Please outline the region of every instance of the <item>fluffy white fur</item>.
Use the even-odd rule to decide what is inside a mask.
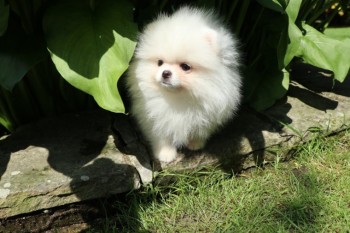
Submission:
[[[240,93],[241,79],[238,69],[238,54],[235,40],[226,28],[221,25],[215,18],[212,13],[195,8],[183,7],[170,16],[166,15],[161,15],[153,22],[148,25],[140,36],[134,59],[128,72],[127,83],[132,99],[131,113],[137,120],[146,138],[151,144],[155,158],[164,162],[170,162],[176,158],[177,148],[185,146],[193,150],[201,149],[210,135],[221,125],[229,119],[236,111],[240,101]]]

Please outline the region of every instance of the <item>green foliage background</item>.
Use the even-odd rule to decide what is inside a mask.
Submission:
[[[215,9],[241,41],[243,57],[242,69],[245,79],[244,95],[246,103],[258,110],[263,110],[285,95],[290,82],[288,68],[289,64],[296,59],[332,71],[336,80],[342,82],[350,71],[350,36],[344,33],[323,33],[337,13],[349,14],[350,4],[348,0],[327,0],[323,1],[313,0],[195,0],[189,1],[155,0],[24,0],[0,0],[0,124],[10,132],[19,125],[42,116],[54,115],[70,111],[77,111],[94,108],[98,106],[113,112],[124,112],[124,104],[117,88],[118,80],[127,69],[136,45],[136,36],[139,30],[161,11],[170,12],[184,4]],[[344,36],[332,36],[341,34]]]

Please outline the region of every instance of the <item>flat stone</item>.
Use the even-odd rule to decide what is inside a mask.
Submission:
[[[179,158],[170,164],[152,164],[148,151],[133,123],[126,115],[109,113],[102,111],[91,112],[44,119],[34,123],[20,127],[10,136],[0,139],[0,218],[7,217],[67,204],[129,191],[140,187],[141,183],[150,183],[158,170],[163,169],[179,171],[214,164],[234,172],[276,161],[276,159],[288,159],[288,153],[282,154],[277,149],[286,148],[286,151],[298,143],[305,141],[318,131],[331,133],[348,127],[350,123],[350,81],[349,77],[343,84],[335,83],[323,71],[307,66],[297,66],[293,72],[293,81],[286,97],[264,112],[258,113],[244,106],[236,117],[211,138],[204,149],[200,151],[181,150]]]
[[[80,201],[107,196],[112,194],[126,192],[139,187],[142,181],[146,183],[152,181],[152,172],[148,156],[140,158],[120,152],[115,145],[117,139],[113,137],[110,127],[111,118],[109,113],[102,111],[78,115],[67,115],[57,118],[45,119],[32,124],[20,127],[16,132],[9,136],[0,140],[0,218],[63,205]],[[146,148],[141,145],[139,151]]]

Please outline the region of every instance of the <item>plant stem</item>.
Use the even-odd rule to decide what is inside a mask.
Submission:
[[[322,27],[322,30],[325,30],[328,26],[329,24],[338,13],[340,11],[338,10],[339,8],[336,9],[334,9],[332,13],[328,18],[327,16],[327,19],[323,21],[322,25],[321,29]]]
[[[237,22],[235,26],[235,32],[239,35],[240,35],[241,29],[243,25],[243,22],[247,20],[246,17],[248,9],[250,4],[250,0],[245,0],[247,1],[242,1],[243,3],[240,8],[240,12],[239,13]]]
[[[5,127],[8,131],[13,132],[13,131],[15,128],[14,121],[8,108],[7,103],[2,92],[2,90],[0,87],[0,124]]]
[[[265,8],[263,7],[262,6],[254,22],[254,25],[252,26],[250,31],[249,32],[248,36],[246,38],[246,42],[249,43],[250,41],[254,36],[256,32],[256,29],[264,12]]]
[[[96,7],[96,3],[95,0],[89,0],[89,6],[92,11],[95,11]]]
[[[339,0],[335,0],[328,2],[328,4],[322,5],[324,6],[320,8],[322,9],[318,9],[315,13],[314,11],[313,15],[305,22],[310,25],[324,13],[326,9],[330,8],[331,6],[337,2],[339,2]],[[334,17],[333,15],[332,19]]]
[[[2,90],[2,94],[0,89],[1,96],[3,96],[5,105],[3,106],[7,106],[7,115],[12,117],[12,125],[16,126],[19,125],[20,125],[21,121],[18,116],[16,112],[15,107],[10,95],[12,95],[6,90]]]
[[[229,10],[229,11],[226,18],[226,23],[227,23],[231,20],[233,13],[235,10],[237,6],[239,1],[238,0],[234,0],[231,4]]]

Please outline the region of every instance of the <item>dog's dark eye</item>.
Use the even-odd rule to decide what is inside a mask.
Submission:
[[[158,60],[158,66],[160,66],[164,63],[163,60]]]
[[[181,63],[180,66],[183,71],[187,71],[191,70],[191,66],[190,65],[185,63]]]

